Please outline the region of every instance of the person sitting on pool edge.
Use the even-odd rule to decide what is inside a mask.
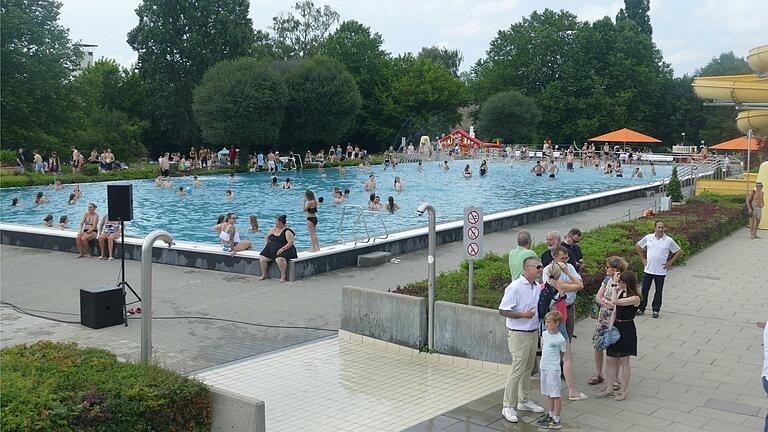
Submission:
[[[247,240],[241,240],[239,234],[236,229],[235,225],[237,217],[236,217],[235,213],[228,213],[225,222],[222,223],[219,237],[223,252],[229,252],[231,256],[235,256],[237,252],[246,250],[251,248],[251,242]]]
[[[287,226],[287,215],[281,215],[276,218],[275,226],[266,234],[265,241],[266,245],[262,250],[259,255],[261,275],[260,280],[264,280],[268,278],[268,267],[270,262],[274,261],[277,265],[281,274],[281,283],[286,281],[287,260],[297,258],[297,252],[294,243],[295,232]]]

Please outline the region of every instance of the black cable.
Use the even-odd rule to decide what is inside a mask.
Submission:
[[[269,328],[290,329],[297,329],[312,330],[334,332],[338,332],[338,329],[332,329],[304,326],[270,325],[223,318],[202,316],[153,316],[152,320],[165,320],[188,319],[192,319],[227,322],[253,326]],[[20,313],[32,316],[57,322],[79,324],[79,321],[67,321],[35,314],[28,311],[33,311],[45,313],[72,315],[78,315],[80,314],[41,310],[25,309],[5,301],[0,301],[0,305],[10,306],[15,310]],[[131,316],[127,319],[139,319],[142,317]]]

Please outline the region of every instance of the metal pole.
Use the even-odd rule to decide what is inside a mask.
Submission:
[[[747,195],[749,192],[749,182],[750,178],[749,174],[750,170],[751,143],[752,135],[752,129],[749,129],[747,135],[747,147],[748,153],[747,151],[746,182],[746,187]]]
[[[422,215],[425,211],[428,212],[428,255],[427,259],[428,263],[428,347],[431,351],[434,347],[434,314],[435,292],[435,277],[436,273],[435,268],[436,231],[436,219],[435,210],[430,204],[425,202],[420,205],[417,211],[417,215]]]
[[[474,282],[473,267],[473,260],[469,260],[468,263],[468,305],[472,306],[473,304],[473,288]]]
[[[148,364],[151,360],[152,344],[151,346],[152,333],[152,273],[152,251],[153,245],[157,240],[161,240],[167,243],[169,248],[173,245],[173,240],[170,234],[162,230],[154,230],[147,235],[142,244],[141,267],[142,314],[141,319],[141,361]]]

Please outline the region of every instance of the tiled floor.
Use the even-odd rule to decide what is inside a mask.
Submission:
[[[267,431],[398,431],[482,397],[503,386],[505,374],[446,364],[436,355],[427,356],[406,348],[398,352],[384,351],[388,348],[344,339],[342,333],[342,337],[316,343],[206,371],[199,375],[207,384],[266,401]]]

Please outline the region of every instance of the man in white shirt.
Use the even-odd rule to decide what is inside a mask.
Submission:
[[[506,326],[508,330],[508,345],[512,357],[511,368],[507,378],[503,401],[502,414],[506,420],[514,423],[518,422],[517,410],[531,411],[539,414],[545,410],[529,399],[530,383],[530,378],[535,362],[538,345],[538,325],[539,319],[537,309],[540,289],[536,281],[541,275],[542,267],[541,260],[536,256],[526,258],[523,263],[523,272],[521,277],[511,282],[506,288],[499,309],[499,313],[506,318]]]
[[[650,289],[651,283],[655,283],[655,291],[652,304],[653,318],[658,318],[662,302],[662,292],[665,278],[667,271],[682,254],[682,250],[672,238],[666,235],[664,222],[656,221],[654,233],[647,235],[637,243],[636,249],[645,266],[642,284],[642,299],[636,315],[644,314]]]

